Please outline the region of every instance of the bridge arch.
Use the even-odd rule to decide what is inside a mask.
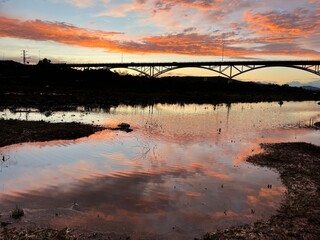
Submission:
[[[241,71],[235,74],[230,77],[230,76],[228,77],[232,78],[236,77],[245,73],[247,73],[255,70],[267,68],[279,67],[290,68],[296,69],[308,72],[314,74],[318,76],[320,76],[320,72],[315,70],[313,70],[309,68],[301,66],[289,65],[261,65],[263,66],[258,66],[251,68],[249,68],[243,71]]]
[[[151,77],[158,77],[161,75],[174,70],[186,68],[195,68],[208,70],[222,75],[225,77],[232,79],[242,74],[250,72],[256,70],[260,69],[278,67],[291,68],[300,70],[304,71],[320,76],[319,65],[300,65],[302,66],[296,65],[285,65],[281,64],[265,65],[231,65],[226,64],[227,65],[199,65],[191,66],[193,65],[187,66],[170,66],[150,67],[146,70],[139,67],[125,67],[128,69],[136,71],[146,76]]]
[[[109,70],[118,69],[126,69],[130,70],[143,74],[145,76],[150,77],[150,75],[143,71],[137,68],[123,67],[112,67],[110,68],[109,69]]]
[[[203,69],[215,72],[219,74],[221,74],[226,77],[230,77],[229,76],[222,72],[220,72],[220,71],[213,68],[212,68],[205,66],[177,66],[173,67],[167,68],[161,71],[160,71],[153,76],[153,77],[157,77],[168,72],[179,69],[188,68],[194,68]]]

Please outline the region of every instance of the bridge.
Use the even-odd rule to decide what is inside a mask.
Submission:
[[[187,68],[197,68],[206,69],[220,74],[226,77],[231,79],[236,77],[241,74],[246,73],[258,69],[273,67],[285,67],[298,69],[312,73],[320,77],[320,60],[294,60],[290,61],[286,60],[287,61],[239,61],[195,62],[168,62],[138,63],[134,62],[128,63],[77,63],[53,64],[62,68],[67,67],[79,69],[100,69],[98,68],[108,69],[123,68],[132,70],[140,73],[151,78],[160,76],[160,75],[165,73],[176,69]]]

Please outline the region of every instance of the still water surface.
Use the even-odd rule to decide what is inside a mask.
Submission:
[[[0,149],[0,155],[9,160],[2,162],[0,173],[0,208],[2,213],[8,213],[17,204],[25,209],[26,215],[22,221],[61,227],[66,226],[97,231],[126,233],[134,239],[147,236],[175,239],[192,239],[200,236],[206,232],[267,218],[274,214],[286,190],[275,171],[251,165],[244,161],[247,156],[260,152],[259,143],[266,142],[303,141],[320,145],[319,131],[302,127],[320,119],[319,106],[316,102],[286,102],[281,106],[277,103],[236,104],[215,106],[209,105],[155,105],[147,108],[122,106],[106,110],[100,109],[92,109],[88,112],[81,108],[74,112],[55,112],[46,115],[33,110],[13,112],[6,110],[0,113],[0,117],[29,120],[43,120],[52,122],[71,121],[96,124],[111,127],[121,122],[129,122],[135,131],[128,133],[105,130],[89,137],[70,141],[55,141],[40,143],[28,143],[9,146]],[[267,184],[272,184],[272,189],[267,188]]]

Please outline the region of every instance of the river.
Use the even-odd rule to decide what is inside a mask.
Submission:
[[[319,131],[306,127],[320,119],[319,106],[316,102],[256,103],[241,103],[226,105],[156,105],[145,107],[120,106],[108,109],[85,109],[79,106],[78,111],[41,113],[35,109],[21,109],[14,112],[7,110],[0,112],[0,117],[7,119],[42,120],[53,122],[69,122],[73,121],[113,127],[122,122],[128,122],[134,130],[130,133],[106,130],[87,137],[70,141],[56,141],[18,144],[0,148],[0,155],[7,160],[1,164],[0,175],[0,207],[2,215],[8,213],[17,205],[23,208],[26,214],[22,220],[23,224],[32,223],[61,228],[65,226],[99,232],[111,232],[126,233],[134,239],[144,238],[175,239],[193,239],[209,231],[252,222],[258,219],[266,219],[275,213],[286,190],[280,181],[278,173],[272,170],[255,166],[246,162],[246,157],[261,152],[259,143],[270,142],[301,141],[320,145]]]

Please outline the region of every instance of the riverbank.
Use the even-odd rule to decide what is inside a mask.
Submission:
[[[261,221],[246,225],[223,230],[208,234],[204,238],[205,240],[212,239],[307,239],[318,239],[320,232],[320,173],[318,170],[320,167],[320,147],[305,143],[279,143],[277,144],[263,144],[261,145],[265,152],[260,154],[249,157],[247,161],[256,165],[271,168],[277,170],[283,183],[287,188],[287,192],[277,214],[273,216],[267,221]]]
[[[40,142],[54,140],[69,140],[88,136],[98,131],[105,129],[105,128],[97,126],[78,123],[73,122],[71,123],[50,123],[42,121],[28,121],[10,120],[6,120],[0,119],[0,147],[8,145],[26,142]]]

